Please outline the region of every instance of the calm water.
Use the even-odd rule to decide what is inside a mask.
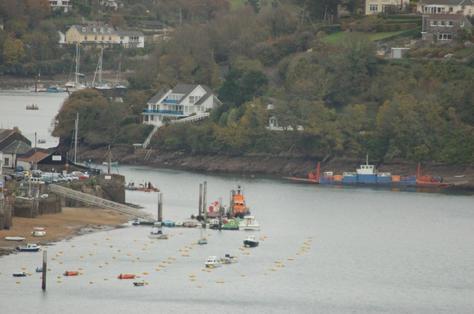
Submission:
[[[66,93],[37,93],[25,91],[0,91],[0,128],[8,128],[19,127],[23,135],[29,139],[34,146],[35,131],[37,134],[37,138],[46,140],[46,144],[39,144],[36,146],[46,148],[58,145],[58,139],[50,135],[53,128],[53,120],[67,95]],[[26,110],[26,105],[37,104],[40,110]]]
[[[242,183],[248,202],[263,228],[257,235],[262,239],[260,248],[239,250],[248,231],[209,231],[209,245],[200,247],[193,244],[199,237],[199,229],[166,229],[172,237],[165,241],[147,239],[148,227],[132,227],[82,236],[49,247],[50,264],[49,285],[46,295],[41,292],[39,274],[17,280],[10,275],[24,267],[31,272],[41,261],[41,253],[11,255],[1,259],[0,298],[11,301],[2,305],[9,312],[21,313],[32,312],[50,313],[98,311],[102,313],[141,312],[159,309],[163,312],[191,312],[206,313],[217,311],[236,313],[312,312],[331,313],[473,313],[474,306],[474,202],[472,197],[351,189],[322,188],[257,179],[247,180],[234,177],[212,176],[175,171],[125,167],[119,171],[138,182],[148,180],[158,184],[164,194],[164,218],[182,220],[196,212],[199,181],[208,180],[210,201],[222,196],[226,201],[229,190]],[[210,255],[222,256],[226,253],[237,255],[240,263],[225,266],[208,272],[202,271],[205,258]],[[156,193],[127,192],[127,201],[143,205],[150,213],[155,213]],[[121,272],[142,273],[149,286],[133,287],[132,282],[115,278]],[[83,268],[83,275],[73,278],[62,278],[62,271]]]
[[[199,229],[165,229],[171,236],[169,240],[151,240],[146,237],[150,227],[130,227],[80,236],[48,247],[49,264],[48,291],[44,294],[40,288],[40,276],[33,271],[41,263],[41,253],[18,254],[0,258],[0,313],[132,313],[161,312],[291,313],[474,313],[474,197],[385,191],[366,189],[343,189],[301,185],[263,179],[246,179],[229,176],[215,176],[177,171],[151,169],[143,167],[120,167],[120,172],[136,183],[150,181],[160,187],[164,194],[164,219],[183,220],[196,212],[199,183],[207,179],[209,191],[208,203],[221,196],[228,203],[229,190],[241,183],[247,200],[263,229],[255,234],[262,239],[258,248],[241,250],[242,240],[250,233],[242,231],[208,231],[209,244],[205,246],[194,245],[200,235]],[[6,111],[5,99],[12,96],[0,94],[0,118],[18,126],[27,103],[22,96],[11,98],[11,103],[22,107],[16,112]],[[203,271],[204,260],[210,255],[222,256],[227,253],[238,256],[240,262],[209,271]],[[151,213],[156,213],[156,193],[127,192],[127,201],[141,205]],[[134,287],[131,281],[116,279],[119,273],[137,273],[149,284],[143,287]],[[36,121],[31,127],[46,132],[55,111],[49,116]],[[83,272],[82,276],[66,278],[61,276],[64,270],[79,270]],[[15,278],[10,275],[23,269],[33,274],[25,278]]]

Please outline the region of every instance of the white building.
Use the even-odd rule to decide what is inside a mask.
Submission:
[[[207,116],[209,111],[222,103],[219,100],[207,86],[192,84],[177,84],[174,88],[167,91],[158,93],[147,102],[147,108],[143,113],[144,118],[143,123],[152,125],[161,126],[165,122],[188,117],[192,115],[199,116]]]
[[[422,0],[417,3],[417,12],[424,14],[461,14],[465,16],[474,16],[474,0]]]
[[[368,15],[380,14],[381,13],[390,12],[390,10],[395,11],[399,11],[404,9],[408,6],[409,2],[409,0],[366,0],[365,5],[365,14]]]
[[[70,0],[49,0],[50,7],[54,10],[63,10],[64,12],[68,12],[72,7],[72,1]]]

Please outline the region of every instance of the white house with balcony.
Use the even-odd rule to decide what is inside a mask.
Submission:
[[[72,1],[70,0],[49,0],[50,7],[54,10],[63,10],[65,13],[69,11],[72,7]]]
[[[474,16],[474,0],[422,0],[417,3],[417,12],[425,15],[430,14],[461,14],[465,16]]]
[[[195,116],[197,120],[202,117],[207,117],[212,109],[221,104],[218,98],[215,96],[210,88],[204,85],[190,84],[177,84],[174,88],[167,91],[159,92],[150,99],[147,103],[147,107],[143,113],[143,123],[158,126],[162,126],[166,121],[175,122],[179,120],[183,120],[188,117]]]

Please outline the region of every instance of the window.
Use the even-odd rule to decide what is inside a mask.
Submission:
[[[448,24],[446,24],[450,27],[453,27],[454,26],[454,22],[452,21],[448,21]]]
[[[438,21],[434,20],[434,22],[432,19],[431,24],[431,26],[437,26],[438,25]]]
[[[449,7],[449,12],[453,12],[453,7]]]
[[[111,35],[110,37],[109,35],[109,41],[113,40],[112,39]]]
[[[369,11],[373,12],[377,12],[378,10],[378,4],[369,4]]]
[[[94,40],[97,40],[97,36],[96,37],[95,35]]]
[[[442,26],[445,26],[446,24],[446,22],[444,20],[440,22],[441,27]]]
[[[7,157],[5,157],[4,160],[4,165],[6,166],[10,166],[10,159]]]
[[[84,40],[87,41],[88,37],[86,36],[84,36]]]
[[[451,40],[452,38],[452,34],[451,34],[442,33],[438,34],[438,40]]]

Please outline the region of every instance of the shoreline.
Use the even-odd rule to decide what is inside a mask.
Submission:
[[[193,155],[180,152],[167,153],[155,152],[150,158],[146,160],[146,151],[142,149],[135,150],[126,145],[118,145],[112,149],[112,153],[118,162],[125,165],[147,166],[155,168],[164,168],[188,171],[203,172],[221,174],[233,174],[247,176],[261,175],[275,178],[294,177],[306,178],[308,173],[316,168],[317,158],[303,157],[256,155],[229,156],[223,155]],[[443,177],[444,182],[452,185],[449,190],[474,192],[474,165],[451,165],[436,163],[422,163],[423,174]],[[321,162],[321,173],[325,171],[332,171],[337,174],[346,171],[354,171],[359,165],[365,161],[353,158],[333,158],[325,162]],[[417,163],[400,160],[375,165],[380,172],[388,172],[405,176],[416,175]],[[105,147],[97,149],[84,149],[79,156],[84,160],[96,160],[101,164],[106,151]]]
[[[0,257],[4,255],[8,255],[16,252],[15,248],[20,245],[24,245],[27,243],[36,243],[42,246],[47,246],[63,240],[67,240],[80,235],[119,228],[130,219],[127,215],[110,210],[97,208],[75,207],[65,207],[61,213],[43,215],[33,218],[13,217],[13,226],[8,230],[0,230]],[[46,232],[45,237],[34,237],[30,235],[34,227],[44,227]],[[8,241],[4,239],[7,236],[18,236],[25,237],[24,241]]]

